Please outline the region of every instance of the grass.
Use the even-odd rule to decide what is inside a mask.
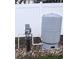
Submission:
[[[46,56],[46,57],[44,56],[40,56],[36,59],[63,59],[63,57],[61,56]]]
[[[34,59],[63,59],[63,57],[61,56],[40,56],[36,58]],[[26,57],[22,57],[21,59],[28,59]]]

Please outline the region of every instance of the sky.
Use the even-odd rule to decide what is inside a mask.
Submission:
[[[33,36],[41,36],[41,26],[42,20],[42,16],[50,13],[55,13],[61,15],[63,18],[63,7],[62,3],[56,3],[52,4],[53,3],[49,4],[29,4],[23,5],[25,4],[20,5],[18,4],[14,7],[16,7],[15,12],[15,36],[22,35],[24,35],[25,29],[25,24],[30,24],[30,28],[31,26]],[[61,34],[63,34],[63,27],[61,27]]]

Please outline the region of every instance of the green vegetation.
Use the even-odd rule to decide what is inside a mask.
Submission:
[[[40,56],[36,58],[34,59],[63,59],[63,57],[61,56]],[[22,57],[24,58],[20,58],[23,59],[28,59],[26,57]]]
[[[61,56],[40,56],[36,59],[63,59],[63,57]]]

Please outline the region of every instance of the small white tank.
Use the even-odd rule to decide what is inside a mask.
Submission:
[[[42,20],[42,29],[41,36],[43,43],[43,48],[47,49],[51,48],[55,48],[53,47],[58,48],[58,43],[60,39],[61,31],[62,18],[63,17],[57,14],[51,13],[52,14],[43,15]]]

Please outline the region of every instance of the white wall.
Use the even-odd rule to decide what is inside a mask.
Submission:
[[[55,13],[60,15],[63,16],[63,4],[61,3],[50,3],[48,4],[23,4],[19,5],[21,4],[16,4],[15,8],[16,6],[15,12],[16,16],[15,14],[15,24],[16,22],[15,28],[16,33],[15,31],[15,33],[16,37],[19,33],[20,35],[24,34],[25,30],[24,32],[25,26],[25,24],[30,24],[30,25],[32,29],[33,36],[41,36],[41,26],[42,16],[45,14],[51,13]],[[61,34],[63,34],[63,32],[61,29]]]

